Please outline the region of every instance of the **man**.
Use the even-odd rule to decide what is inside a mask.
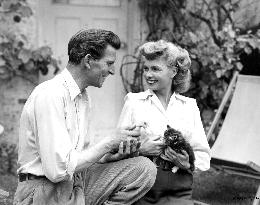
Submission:
[[[89,120],[89,100],[86,90],[88,86],[102,87],[103,82],[109,74],[114,75],[114,63],[116,59],[116,51],[120,46],[120,40],[115,34],[109,31],[93,29],[89,30],[81,30],[70,39],[68,46],[69,61],[65,69],[56,77],[37,86],[28,99],[21,115],[19,140],[18,171],[19,181],[13,204],[32,204],[36,205],[53,204],[131,204],[143,196],[153,185],[156,175],[156,168],[147,158],[139,157],[124,159],[135,153],[138,149],[137,139],[141,132],[135,125],[121,130],[117,130],[114,136],[108,136],[93,146],[89,146],[88,126]]]

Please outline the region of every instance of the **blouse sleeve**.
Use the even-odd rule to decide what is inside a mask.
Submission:
[[[209,169],[210,167],[210,160],[211,158],[210,153],[210,149],[205,133],[202,123],[199,109],[195,100],[194,101],[194,109],[193,107],[194,113],[194,128],[192,136],[192,146],[194,151],[195,157],[195,166],[196,170],[205,171]]]
[[[120,115],[117,127],[120,128],[127,127],[133,125],[134,121],[133,117],[134,105],[133,106],[134,102],[132,99],[132,93],[129,93],[125,96],[124,100],[125,102],[122,110]]]

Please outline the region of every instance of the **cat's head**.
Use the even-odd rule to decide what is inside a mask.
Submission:
[[[180,145],[178,144],[182,144],[184,141],[184,139],[181,133],[177,130],[176,130],[168,125],[167,124],[167,129],[164,134],[164,140],[166,145],[171,146],[175,146],[173,147]]]

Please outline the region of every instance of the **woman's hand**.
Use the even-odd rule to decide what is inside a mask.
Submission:
[[[163,143],[160,139],[160,136],[157,136],[155,139],[154,136],[152,140],[147,134],[141,144],[140,150],[140,154],[146,156],[158,156],[162,153]]]
[[[165,154],[161,154],[160,157],[165,160],[172,162],[177,166],[182,169],[186,169],[186,170],[190,168],[189,157],[188,153],[184,150],[182,150],[182,155],[181,153],[177,153],[172,149],[169,147],[167,147],[165,151]]]

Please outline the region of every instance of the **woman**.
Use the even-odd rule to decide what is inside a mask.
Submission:
[[[150,42],[146,43],[140,47],[141,54],[144,58],[144,77],[148,88],[145,92],[135,93],[128,93],[125,99],[125,104],[121,114],[118,127],[122,127],[134,124],[140,124],[144,123],[146,128],[142,130],[143,134],[141,137],[140,155],[146,156],[152,159],[159,156],[164,159],[173,162],[179,169],[175,173],[170,170],[165,171],[160,167],[158,167],[157,178],[153,187],[138,204],[170,204],[178,199],[181,204],[188,204],[184,201],[191,198],[193,177],[192,172],[188,171],[190,167],[188,154],[184,150],[181,155],[168,147],[163,154],[162,151],[163,143],[161,139],[168,125],[181,132],[184,137],[190,144],[193,149],[195,156],[195,171],[204,171],[210,168],[210,150],[202,124],[198,107],[195,99],[182,96],[179,94],[188,91],[190,80],[190,69],[191,61],[187,51],[169,42],[162,40],[155,42]]]

